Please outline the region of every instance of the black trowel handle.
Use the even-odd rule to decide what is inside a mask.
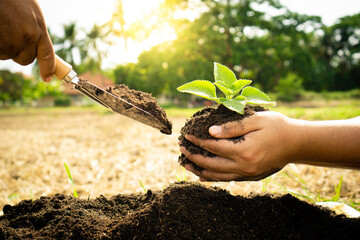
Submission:
[[[63,80],[68,83],[76,76],[76,74],[73,70],[72,72],[72,66],[56,55],[56,66],[55,75],[59,80]]]

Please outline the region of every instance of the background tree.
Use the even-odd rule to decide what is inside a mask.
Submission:
[[[339,22],[330,27],[326,28],[322,43],[324,51],[323,52],[323,58],[326,63],[326,69],[332,73],[332,80],[327,87],[328,90],[345,90],[357,88],[360,88],[360,17],[360,13],[354,15],[341,18]]]
[[[77,36],[78,32],[77,27],[75,23],[68,23],[70,24],[63,25],[63,32],[62,36],[54,35],[54,34],[50,32],[50,35],[57,55],[67,62],[68,63],[73,66],[74,69],[77,70],[78,64],[76,64],[76,59],[77,55],[79,58],[80,52],[79,47],[82,47],[82,41],[78,40]]]
[[[102,44],[106,45],[110,45],[106,38],[106,32],[102,26],[94,25],[88,32],[82,29],[78,29],[75,23],[71,23],[63,26],[63,32],[62,36],[51,34],[52,41],[57,55],[73,66],[74,70],[80,73],[88,70],[95,71],[101,71],[101,67],[103,58],[106,57],[106,52],[102,49],[106,49],[98,46]]]
[[[139,63],[132,69],[146,69],[146,73],[153,72],[142,84],[140,89],[145,89],[148,84],[154,85],[154,81],[161,82],[161,88],[155,92],[178,94],[171,89],[195,77],[207,79],[211,79],[212,62],[220,62],[232,68],[240,77],[254,79],[265,90],[273,90],[281,78],[286,76],[289,71],[293,72],[307,82],[312,81],[317,74],[313,69],[317,62],[313,55],[318,45],[313,44],[319,41],[314,33],[322,27],[321,18],[292,13],[275,0],[259,0],[255,1],[245,0],[230,1],[226,0],[213,1],[209,0],[196,1],[197,5],[190,1],[166,0],[163,5],[167,10],[166,14],[153,23],[154,28],[164,25],[166,20],[174,28],[178,37],[173,41],[159,45],[144,53],[139,58]],[[193,11],[197,8],[198,16],[194,21],[184,18],[174,18],[179,10],[184,11]],[[262,5],[280,11],[278,15],[270,17],[268,13],[261,9]],[[162,75],[168,78],[162,80]],[[126,81],[131,82],[134,80],[128,79]],[[166,70],[162,68],[165,64]]]
[[[12,103],[16,102],[27,103],[31,102],[31,100],[35,100],[45,96],[57,96],[60,92],[59,83],[57,82],[46,83],[40,80],[32,79],[34,78],[24,76],[23,74],[17,73],[12,73],[7,70],[0,70],[0,102],[5,103]]]
[[[14,74],[7,70],[0,70],[0,101],[4,102],[8,101],[9,102],[20,100],[22,99],[22,94],[24,85],[26,85],[28,80],[24,78],[25,77],[21,74],[16,73]]]

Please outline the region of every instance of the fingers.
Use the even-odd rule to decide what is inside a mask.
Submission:
[[[258,181],[263,179],[281,170],[283,168],[274,168],[256,175],[248,175],[239,173],[235,173],[231,172],[230,173],[222,172],[210,171],[205,169],[205,170],[200,171],[196,170],[192,164],[185,164],[185,169],[193,173],[199,177],[200,181]]]
[[[260,112],[255,113],[255,114],[240,121],[236,121],[227,123],[220,126],[216,125],[209,128],[209,132],[213,137],[218,138],[232,138],[244,135],[250,132],[255,131],[260,129],[260,122],[262,114],[261,112]]]
[[[36,47],[41,33],[39,29],[35,27],[30,30],[24,27],[15,26],[11,28],[11,27],[6,28],[2,30],[3,26],[0,27],[0,32],[6,32],[6,35],[0,37],[0,59],[2,60],[11,59],[15,62],[22,65],[27,65],[33,62],[36,56]]]
[[[21,65],[25,66],[32,63],[34,60],[36,56],[36,46],[29,46],[24,49],[18,54],[17,53],[16,57],[12,58],[13,61]]]
[[[205,139],[196,138],[195,136],[191,135],[186,135],[185,138],[189,141],[203,149],[204,149],[216,155],[222,156],[228,158],[232,158],[236,157],[237,153],[237,152],[241,151],[242,146],[239,143],[235,148],[235,143],[234,142],[227,139],[214,139],[216,140],[211,139],[203,140]]]
[[[37,48],[37,59],[39,66],[41,78],[45,81],[48,82],[51,80],[55,72],[55,55],[51,41],[51,40],[47,31],[44,31],[40,38]]]
[[[210,171],[206,170],[198,171],[191,165],[193,164],[186,164],[185,167],[185,169],[193,173],[199,177],[200,181],[230,181],[235,180],[239,178],[239,174],[235,173],[223,173]]]
[[[192,172],[199,176],[203,176],[204,178],[211,179],[217,180],[217,177],[214,179],[212,174],[212,177],[205,175],[211,172],[222,173],[226,173],[231,174],[232,180],[241,180],[241,177],[255,176],[261,173],[256,165],[252,162],[245,158],[238,156],[235,158],[227,157],[223,155],[219,155],[214,157],[208,157],[201,154],[193,154],[187,150],[183,147],[181,147],[180,150],[191,162],[204,170],[202,171],[197,171],[197,168],[192,167]],[[233,178],[236,174],[237,178]]]
[[[10,59],[22,65],[27,65],[33,62],[36,57],[39,62],[40,74],[43,80],[49,81],[55,72],[55,56],[51,42],[41,10],[36,0],[28,1],[9,1],[5,2],[0,0],[0,59]]]
[[[17,45],[23,48],[18,50],[18,52],[15,57],[12,58],[12,60],[19,64],[23,65],[27,65],[33,62],[36,57],[37,51],[36,53],[36,49],[40,36],[40,32],[38,29],[34,29],[32,33],[24,33],[22,37],[22,44]]]
[[[39,67],[41,77],[44,81],[49,82],[52,78],[55,72],[55,55],[50,37],[48,33],[45,21],[42,13],[40,7],[35,0],[33,8],[36,15],[37,24],[41,30],[41,34],[39,40],[37,44],[37,51],[36,55]]]
[[[236,164],[233,160],[222,157],[216,156],[218,157],[206,157],[200,154],[192,154],[183,147],[181,147],[180,150],[189,160],[198,166],[204,169],[206,169],[210,171],[223,172],[231,172],[235,171],[236,165]]]

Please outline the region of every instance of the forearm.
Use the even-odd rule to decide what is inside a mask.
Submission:
[[[360,117],[346,120],[318,121],[309,121],[295,120],[293,121],[295,134],[296,132],[298,147],[298,152],[297,157],[290,162],[298,163],[334,167],[360,169]]]

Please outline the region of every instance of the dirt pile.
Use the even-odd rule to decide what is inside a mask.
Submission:
[[[142,109],[151,114],[157,119],[163,123],[165,127],[161,132],[168,134],[171,134],[172,127],[172,123],[167,117],[166,113],[158,104],[156,99],[151,94],[139,91],[133,89],[129,89],[126,85],[122,84],[117,84],[114,88],[110,88],[105,91],[107,91],[134,105],[139,108]]]
[[[202,185],[186,182],[169,185],[165,190],[153,192],[149,190],[146,194],[138,194],[118,195],[108,198],[101,196],[92,200],[78,199],[60,194],[41,198],[35,201],[25,200],[14,206],[7,205],[3,208],[4,216],[0,217],[0,239],[18,239],[22,238],[31,239],[38,238],[49,239],[190,239],[349,239],[357,234],[360,223],[360,219],[351,219],[341,215],[336,215],[331,211],[309,204],[289,195],[275,196],[271,195],[235,196],[220,188],[207,188]]]

